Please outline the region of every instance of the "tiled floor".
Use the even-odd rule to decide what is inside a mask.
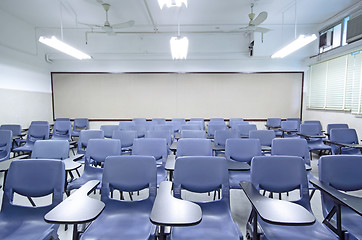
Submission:
[[[246,227],[245,229],[246,224],[251,208],[250,204],[242,190],[234,189],[236,190],[231,190],[230,197],[231,195],[231,209],[233,218],[235,222],[239,225],[240,229],[245,237]],[[323,220],[321,209],[320,195],[318,190],[313,197],[311,203],[314,214],[319,221]],[[65,225],[61,225],[58,232],[60,240],[70,240],[72,235],[72,231],[71,226],[66,232],[64,226]],[[317,164],[318,162],[317,156],[314,156],[312,163],[313,173],[317,178],[318,172],[318,168]],[[18,202],[21,203],[29,204],[26,199],[19,199]],[[92,197],[100,199],[100,197],[98,193],[95,195],[91,194],[91,198]],[[3,192],[0,190],[1,198]],[[41,202],[44,200],[39,200],[37,201]]]

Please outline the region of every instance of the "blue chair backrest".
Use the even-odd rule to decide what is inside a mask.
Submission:
[[[181,138],[177,143],[177,148],[176,155],[177,157],[184,156],[212,156],[213,152],[212,147],[212,143],[210,139],[194,138]]]
[[[227,128],[226,124],[223,122],[210,122],[207,128],[208,135],[210,136],[214,136],[216,130],[226,130]]]
[[[338,128],[349,128],[348,124],[328,124],[327,127],[327,134],[330,134],[331,129]]]
[[[170,131],[171,134],[175,133],[174,132],[173,126],[170,124],[156,124],[152,126],[150,130],[149,128],[149,130],[161,131],[159,130],[166,131],[164,130],[169,131]]]
[[[55,121],[53,129],[53,134],[52,138],[58,138],[70,140],[71,138],[71,130],[72,128],[71,123],[70,121],[62,120],[60,121]]]
[[[65,159],[69,157],[69,141],[65,140],[39,140],[35,142],[31,155],[31,159],[57,159],[61,160]]]
[[[206,137],[206,132],[203,130],[181,130],[180,138],[206,138],[207,136]]]
[[[294,120],[288,120],[286,121],[282,121],[281,124],[281,128],[285,130],[299,130],[299,125],[298,121]]]
[[[119,130],[135,130],[136,123],[132,121],[120,121],[119,124]]]
[[[269,118],[268,117],[267,122],[266,124],[270,127],[274,127],[276,128],[281,127],[281,118]]]
[[[334,142],[347,143],[353,143],[357,144],[359,143],[356,131],[357,130],[353,129],[347,128],[349,129],[341,128],[332,128],[330,134],[330,140]]]
[[[34,124],[42,124],[49,125],[48,121],[33,121],[32,120],[31,125]]]
[[[173,131],[169,130],[149,130],[151,131],[147,131],[145,135],[146,138],[162,138],[166,140],[168,146],[171,146],[172,142]]]
[[[238,130],[241,137],[249,137],[249,132],[253,130],[257,130],[257,128],[255,124],[239,124],[238,126]]]
[[[146,123],[146,119],[144,118],[133,118],[132,121],[136,124],[140,124],[145,125]]]
[[[305,123],[300,125],[300,133],[306,135],[320,135],[322,134],[321,130],[321,126],[317,124],[311,123]]]
[[[304,120],[304,124],[314,124],[319,126],[321,132],[322,130],[322,125],[320,121],[318,120],[306,120],[305,122]]]
[[[201,125],[196,123],[187,123],[186,125],[182,125],[181,127],[181,131],[184,130],[203,130],[203,129]]]
[[[291,156],[258,156],[253,158],[251,165],[251,174],[250,172],[251,183],[259,190],[264,190],[275,193],[289,192],[294,190],[299,189],[300,193],[300,198],[295,202],[303,206],[310,211],[311,210],[310,206],[307,175],[303,159],[301,157]]]
[[[301,123],[301,119],[299,118],[287,118],[286,121],[297,121],[298,127]]]
[[[318,164],[319,176],[319,180],[339,190],[344,191],[354,191],[362,189],[362,156],[358,155],[331,155],[329,156],[320,156]],[[327,214],[327,209],[329,210],[334,206],[333,202],[327,195],[322,193],[322,202],[323,210],[324,214]]]
[[[111,190],[116,189],[120,191],[132,192],[141,190],[149,187],[149,198],[154,200],[156,195],[157,189],[157,177],[156,162],[154,157],[150,156],[122,155],[124,156],[111,156],[106,158],[105,162],[103,175],[102,182],[101,195],[102,201],[107,201],[109,198],[109,194]]]
[[[194,192],[199,193],[209,192],[215,190],[222,189],[222,197],[220,201],[225,201],[226,204],[229,205],[229,181],[227,163],[225,157],[205,156],[185,156],[177,159],[175,164],[174,179],[174,196],[181,199],[181,190],[184,189]]]
[[[163,163],[166,163],[167,158],[168,154],[168,150],[167,143],[166,139],[162,138],[138,138],[140,139],[135,139],[133,144],[132,151],[132,155],[138,155],[153,156],[157,162],[157,160],[162,160]]]
[[[210,117],[209,124],[212,123],[224,123],[225,125],[225,122],[224,118],[211,118]]]
[[[107,138],[112,138],[113,131],[118,130],[119,130],[119,126],[117,125],[101,125],[100,130],[103,130],[104,132],[104,137]]]
[[[226,142],[227,139],[234,138],[239,138],[239,134],[238,131],[234,130],[216,130],[214,136],[214,141],[215,145],[224,146],[225,146]]]
[[[45,124],[31,124],[28,131],[27,138],[26,142],[29,143],[33,144],[36,140],[44,140],[49,139],[49,125]]]
[[[120,140],[116,139],[91,139],[88,141],[88,145],[86,150],[85,157],[86,161],[90,162],[91,158],[92,159],[98,162],[104,162],[107,156],[116,156],[121,154],[121,145]]]
[[[173,117],[172,122],[177,122],[182,124],[186,124],[185,118],[174,118]]]
[[[249,138],[259,139],[262,146],[271,146],[273,139],[277,137],[276,136],[275,131],[271,130],[251,130],[249,133]]]
[[[238,124],[242,124],[244,122],[243,118],[230,118],[229,121],[229,125],[232,129],[236,129]]]
[[[103,139],[104,137],[104,132],[101,130],[82,130],[81,129],[79,138],[78,140],[77,153],[82,154],[84,154],[88,144],[89,139]]]
[[[112,139],[119,139],[121,142],[121,147],[129,147],[133,145],[134,139],[138,138],[137,137],[137,131],[133,130],[116,130],[113,132]]]
[[[74,118],[73,129],[75,131],[85,130],[89,129],[89,122],[88,118],[76,118],[75,120]]]
[[[0,130],[0,159],[3,161],[9,159],[11,151],[13,134],[11,130]]]
[[[70,118],[56,118],[56,121],[70,121]]]
[[[166,123],[166,119],[164,118],[152,118],[151,122],[155,124],[165,124]]]
[[[12,162],[7,175],[2,204],[2,211],[12,207],[12,204],[14,193],[29,197],[40,197],[53,194],[51,207],[53,207],[58,204],[63,200],[63,193],[65,181],[65,170],[64,163],[58,160],[44,159],[40,160],[32,159],[28,159],[24,160],[17,160]]]
[[[233,139],[228,139],[226,140],[225,151],[225,155],[228,160],[232,160],[237,161],[250,163],[250,162],[254,156],[260,156],[261,154],[261,147],[260,140],[258,139],[249,139],[231,138]]]
[[[12,135],[15,136],[13,137],[21,135],[21,131],[22,131],[21,125],[11,124],[5,124],[0,126],[0,130],[8,130],[12,131]]]
[[[306,164],[310,165],[310,158],[307,141],[305,139],[297,138],[275,138],[272,142],[272,147],[271,154],[274,155],[279,155],[296,156],[301,157],[304,159],[305,163]]]

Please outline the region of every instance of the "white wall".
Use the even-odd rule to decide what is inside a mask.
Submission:
[[[5,13],[6,12],[0,11],[0,29],[1,33],[0,38],[0,100],[1,104],[0,113],[0,124],[21,124],[25,129],[32,120],[45,120],[52,121],[51,98],[50,72],[42,57],[38,55],[35,37],[35,28],[23,21]],[[6,23],[12,22],[12,31]]]

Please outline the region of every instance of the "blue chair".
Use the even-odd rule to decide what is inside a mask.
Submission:
[[[48,125],[49,125],[49,122],[48,121],[44,121],[40,120],[42,121],[32,121],[30,125],[35,124]]]
[[[244,162],[250,164],[254,156],[261,156],[261,147],[259,139],[244,139],[227,139],[225,147],[225,156],[228,161],[233,161]],[[229,171],[229,176],[230,188],[235,189],[240,189],[239,181],[250,181],[250,170],[244,171]]]
[[[104,132],[101,130],[81,130],[78,141],[77,149],[77,153],[80,154],[85,154],[89,139],[103,139],[104,137]]]
[[[33,148],[34,144],[36,140],[44,140],[49,139],[49,125],[47,124],[31,124],[28,131],[25,145],[13,149],[13,152],[18,152],[16,153],[23,152],[31,152]]]
[[[276,134],[274,130],[251,130],[249,133],[249,138],[259,139],[263,153],[263,154],[267,154],[271,153],[271,147],[273,139],[276,138]]]
[[[167,178],[167,174],[165,169],[165,165],[167,160],[168,153],[168,149],[166,139],[162,138],[138,138],[140,139],[135,139],[133,144],[132,151],[132,155],[134,155],[153,156],[156,161],[157,165],[158,163],[157,170],[157,186],[161,182],[166,180]]]
[[[69,157],[69,141],[65,140],[39,140],[35,142],[33,150],[31,156],[32,159],[54,159],[63,160]]]
[[[284,131],[282,135],[282,137],[297,137],[297,133],[299,130],[299,125],[298,121],[294,120],[286,120],[281,122],[281,129],[285,130]],[[289,131],[291,132],[288,132]]]
[[[173,118],[171,121],[172,127],[173,125],[174,132],[179,132],[181,130],[181,126],[186,124],[186,122],[184,118]]]
[[[200,124],[195,122],[189,123],[189,121],[186,125],[182,125],[181,127],[181,131],[184,130],[204,130],[204,129],[201,124],[201,121]]]
[[[240,124],[242,125],[238,125],[238,129],[237,129],[240,135],[240,137],[244,138],[248,138],[249,136],[249,132],[253,130],[257,130],[257,128],[255,124]]]
[[[194,138],[184,138],[179,140],[177,143],[177,147],[176,156],[177,158],[183,156],[212,156],[213,154],[212,143],[210,139]]]
[[[306,165],[311,166],[309,151],[307,142],[305,139],[297,138],[277,138],[272,141],[272,146],[271,155],[275,155],[296,156],[301,157]],[[315,186],[314,188],[313,185],[309,183],[309,179],[310,180],[315,178],[311,171],[310,170],[306,170],[308,179],[308,185],[310,190],[312,190],[311,197],[312,198],[314,194],[315,190]]]
[[[137,136],[137,131],[133,130],[116,130],[113,132],[112,139],[119,139],[121,143],[121,146],[122,154],[130,153],[130,152],[132,149],[133,143],[135,138],[136,140]]]
[[[318,125],[320,132],[322,132],[323,128],[321,122],[318,120],[308,120],[304,121],[304,124],[313,124]]]
[[[173,141],[173,130],[169,130],[170,129],[166,130],[150,130],[146,132],[145,137],[146,138],[162,138],[166,140],[168,148],[170,147]]]
[[[166,119],[164,118],[152,118],[151,122],[155,125],[164,124],[166,123]]]
[[[266,124],[267,130],[273,130],[275,132],[276,136],[281,137],[283,132],[278,129],[281,128],[281,122],[282,122],[281,118],[267,118],[267,122]]]
[[[217,123],[221,124],[221,123],[225,124],[225,122],[224,118],[210,118],[209,123],[210,124],[211,123],[212,124]]]
[[[0,126],[0,130],[8,130],[12,131],[13,140],[12,143],[12,149],[19,146],[21,142],[25,142],[23,138],[22,140],[22,134],[21,136],[22,130],[22,129],[21,125],[15,124],[4,124]]]
[[[90,139],[88,142],[86,151],[85,156],[84,170],[82,175],[78,178],[71,182],[67,186],[67,194],[69,195],[70,191],[74,189],[78,189],[87,182],[91,180],[97,180],[102,181],[103,168],[93,166],[99,163],[103,166],[105,159],[109,156],[117,156],[121,154],[121,147],[120,140],[116,139]],[[99,190],[100,186],[97,187]]]
[[[53,128],[52,137],[51,139],[54,140],[71,140],[72,126],[70,121],[63,120],[59,120],[61,121],[55,121]]]
[[[215,131],[220,130],[226,130],[227,128],[227,127],[223,120],[222,122],[211,122],[208,124],[207,131],[209,137],[212,138],[214,137]]]
[[[86,230],[79,239],[83,240],[106,239],[142,239],[147,240],[154,239],[155,230],[155,226],[151,224],[149,218],[156,195],[157,190],[156,179],[156,166],[154,157],[150,156],[117,156],[107,157],[104,167],[101,192],[101,199],[105,204],[105,209],[101,214]],[[147,188],[149,191],[148,198],[135,201],[118,200],[110,197],[114,190],[129,192],[139,191]]]
[[[239,136],[238,131],[234,130],[216,130],[215,133],[214,138],[214,142],[215,146],[224,146],[224,148],[226,144],[226,140],[232,138],[239,138]]]
[[[306,139],[308,144],[308,148],[310,153],[310,159],[312,159],[312,152],[315,151],[319,151],[319,156],[323,154],[324,153],[325,154],[331,152],[331,147],[323,143],[324,138],[311,138],[307,137]],[[305,135],[322,135],[321,128],[320,129],[321,126],[317,123],[305,123],[300,125],[300,134]]]
[[[298,191],[298,199],[292,202],[300,205],[312,213],[309,199],[308,188],[308,183],[303,159],[301,157],[289,156],[258,156],[253,158],[251,165],[251,172],[250,176],[252,185],[259,191],[263,190],[274,193],[280,193],[290,192],[294,190]],[[335,234],[330,231],[326,226],[317,221],[311,224],[303,225],[286,225],[269,223],[265,221],[258,216],[257,219],[261,232],[261,239],[267,239],[271,240],[310,239],[327,240],[338,239]],[[247,235],[252,237],[254,218],[249,218],[247,225]],[[285,214],[296,214],[292,212],[285,212]],[[284,213],[285,209],[280,209],[280,211]]]
[[[230,118],[229,121],[229,125],[231,129],[237,129],[237,125],[242,124],[243,124],[244,121],[243,118]]]
[[[243,239],[242,235],[237,225],[232,218],[230,208],[230,198],[228,177],[227,164],[225,158],[221,157],[205,156],[195,156],[191,157],[181,157],[177,159],[175,167],[173,188],[175,197],[181,199],[181,191],[184,189],[188,191],[199,193],[203,193],[221,190],[221,199],[204,202],[195,202],[202,208],[202,221],[198,224],[194,226],[184,227],[173,227],[171,233],[170,239],[174,240],[183,239],[194,240],[205,239],[212,240]]]
[[[57,231],[59,225],[49,224],[44,221],[44,215],[62,201],[65,181],[65,170],[63,161],[45,159],[39,160],[18,160],[11,163],[7,176],[4,191],[0,216],[0,239],[5,240],[43,240],[58,239]],[[52,194],[51,203],[46,206],[25,206],[13,203],[15,193],[28,198],[46,196]]]
[[[88,118],[76,118],[75,120],[74,118],[72,134],[71,135],[75,137],[79,137],[81,129],[82,130],[88,130],[89,128],[89,122]]]
[[[204,130],[181,130],[180,138],[207,138],[206,133]]]
[[[120,121],[119,124],[119,130],[136,130],[136,123],[132,121]]]
[[[136,124],[146,124],[146,121],[148,121],[144,118],[133,118],[132,121]]]
[[[338,190],[348,194],[351,191],[357,191],[362,189],[362,156],[350,155],[337,155],[333,156],[322,156],[319,160],[319,180],[324,183]],[[347,230],[347,235],[345,239],[362,239],[362,217],[349,208],[342,205],[341,208],[341,219],[342,227]],[[321,197],[323,214],[326,218],[334,206],[334,203],[330,196],[322,191]],[[332,220],[336,221],[335,217]]]
[[[70,118],[56,118],[56,121],[70,121]]]
[[[11,150],[12,146],[13,134],[11,130],[0,130],[0,162],[3,161],[8,160],[10,157]]]
[[[328,124],[327,127],[327,134],[329,138],[331,129],[338,128],[347,128],[347,129],[349,128],[348,124]]]
[[[104,137],[107,138],[112,138],[113,132],[113,131],[118,130],[119,130],[119,126],[117,125],[101,125],[100,128],[100,130],[104,131]]]
[[[330,141],[338,143],[357,144],[359,143],[358,137],[355,129],[337,128],[333,128],[330,132]],[[331,145],[332,153],[333,155],[340,154],[361,154],[360,150],[355,148],[344,147],[340,147],[333,144]]]
[[[301,119],[299,118],[287,118],[286,121],[296,121],[298,126],[298,131],[299,129],[299,127],[301,123]]]
[[[205,130],[205,122],[203,118],[191,118],[190,121],[186,122],[187,126],[189,124],[195,124],[199,125],[200,129],[201,130]]]

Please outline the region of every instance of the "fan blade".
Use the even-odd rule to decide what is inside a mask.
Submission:
[[[79,22],[77,22],[78,24],[85,25],[91,28],[95,28],[95,27],[99,28],[104,27],[102,25],[92,24],[85,23]]]
[[[256,27],[254,31],[256,32],[265,33],[266,33],[270,31],[271,30],[267,28],[257,27]]]
[[[112,28],[118,29],[119,28],[125,28],[133,26],[135,23],[135,21],[134,20],[130,20],[130,21],[125,22],[112,25]]]
[[[255,26],[260,24],[265,21],[268,15],[267,12],[263,11],[265,12],[261,12],[253,21],[250,21],[249,25],[251,25]]]

